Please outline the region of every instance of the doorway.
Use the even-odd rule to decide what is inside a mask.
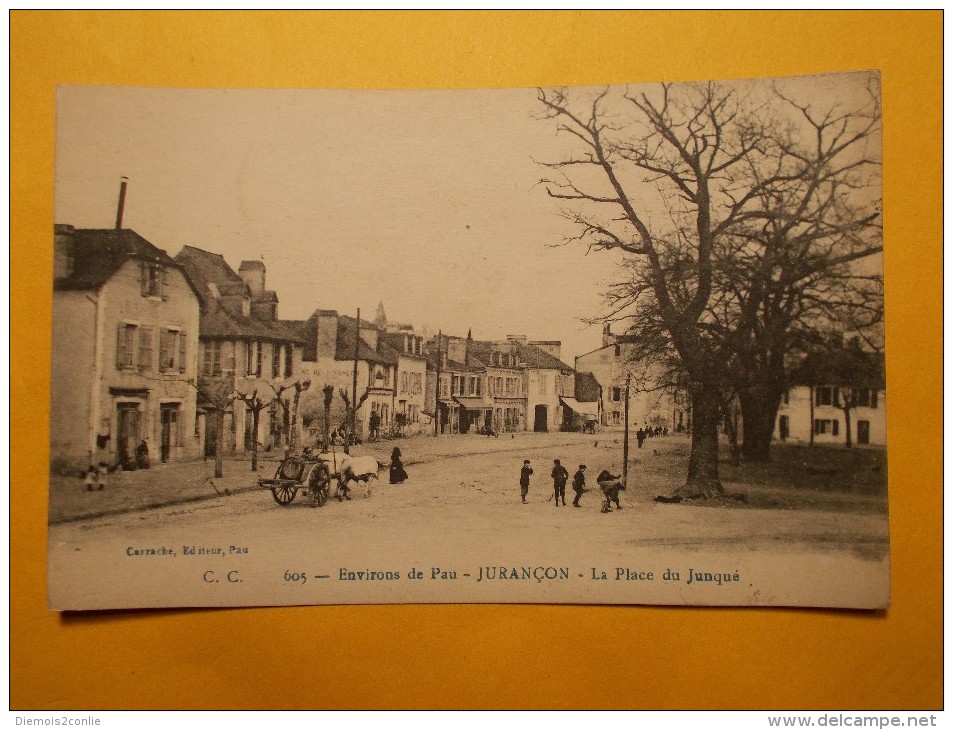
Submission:
[[[162,404],[160,407],[160,424],[161,428],[160,445],[160,458],[162,463],[169,462],[173,448],[179,446],[179,404]]]
[[[536,405],[534,413],[534,432],[548,432],[548,406],[544,405]]]
[[[860,445],[868,445],[870,442],[870,422],[865,420],[857,420],[857,443]]]
[[[134,456],[136,448],[140,441],[140,429],[141,415],[138,403],[118,403],[117,408],[117,461],[125,468],[134,468],[135,462]]]

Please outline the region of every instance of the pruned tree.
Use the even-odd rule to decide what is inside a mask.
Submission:
[[[352,407],[350,396],[345,388],[339,388],[339,394],[345,405],[345,421],[344,426],[346,434],[345,441],[345,453],[350,453],[350,446],[355,436],[351,429],[356,420],[356,413],[367,399],[370,393],[369,389],[366,389],[356,404]]]
[[[323,442],[325,451],[327,450],[331,440],[330,435],[331,430],[330,423],[330,409],[333,401],[334,389],[333,385],[327,384],[322,388],[323,396],[324,411],[323,413],[324,433]]]
[[[214,477],[219,478],[223,477],[224,446],[225,428],[225,416],[232,408],[236,399],[236,394],[228,380],[216,378],[212,379],[203,379],[196,385],[200,402],[205,409],[213,418],[215,438],[215,458]]]
[[[262,411],[274,402],[274,398],[264,398],[259,396],[257,388],[249,394],[240,392],[236,392],[236,399],[244,403],[252,415],[252,446],[251,471],[257,471],[258,467],[258,435],[259,431],[260,415]]]

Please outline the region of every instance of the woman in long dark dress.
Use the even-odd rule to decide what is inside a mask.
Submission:
[[[407,473],[404,468],[401,459],[401,452],[399,448],[395,447],[392,452],[390,466],[390,475],[389,479],[391,484],[399,484],[406,480],[408,477]]]

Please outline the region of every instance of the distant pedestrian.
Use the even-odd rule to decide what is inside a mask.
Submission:
[[[108,466],[105,462],[100,462],[99,467],[97,472],[97,476],[98,490],[104,490],[107,482]]]
[[[565,506],[565,488],[569,477],[568,472],[561,464],[559,459],[555,459],[554,466],[551,475],[553,479],[554,488],[555,504],[558,508],[561,497],[563,506]]]
[[[625,488],[620,482],[621,476],[613,475],[607,470],[603,470],[596,479],[605,497],[601,512],[606,513],[612,511],[611,504],[613,501],[616,505],[617,509],[622,509],[619,497],[619,491]]]
[[[646,436],[646,431],[641,428],[639,428],[636,435],[637,438],[638,448],[642,449]]]
[[[380,415],[376,411],[372,411],[369,418],[369,423],[370,439],[377,439],[381,423]]]
[[[520,475],[520,487],[522,503],[528,503],[526,498],[528,494],[530,481],[530,477],[533,473],[529,460],[524,460]]]
[[[96,467],[91,464],[86,472],[84,482],[87,491],[93,491],[98,484],[98,471]]]
[[[408,477],[407,473],[404,468],[401,459],[401,452],[399,448],[395,447],[392,452],[390,466],[390,484],[399,484],[406,480]]]
[[[575,497],[573,502],[573,506],[580,507],[579,501],[585,490],[585,475],[586,465],[580,464],[578,469],[573,478],[573,489],[575,493]]]
[[[149,469],[150,465],[149,450],[147,440],[143,439],[135,451],[137,468],[142,469]]]

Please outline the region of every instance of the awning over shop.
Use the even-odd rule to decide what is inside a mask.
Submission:
[[[578,415],[588,419],[597,419],[598,407],[598,402],[580,402],[568,397],[559,397],[562,403],[573,411]]]
[[[440,404],[449,408],[456,408],[460,405],[454,401],[440,399]]]
[[[492,400],[486,399],[479,397],[470,397],[458,396],[454,398],[464,408],[468,410],[492,410],[494,405]]]

